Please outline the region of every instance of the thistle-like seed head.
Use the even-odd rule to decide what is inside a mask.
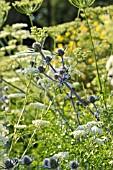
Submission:
[[[55,79],[58,79],[59,78],[59,74],[57,73],[55,73],[54,76]]]
[[[49,62],[52,60],[51,56],[46,56],[46,61]]]
[[[35,52],[40,52],[42,48],[41,43],[35,42],[32,44],[32,48],[33,48]]]
[[[4,165],[5,169],[9,169],[14,167],[13,161],[9,159],[8,159],[4,161]]]
[[[98,98],[97,96],[90,95],[87,100],[87,101],[91,103],[95,103]]]
[[[40,73],[44,73],[45,72],[45,68],[43,66],[39,66],[38,69]]]
[[[50,158],[50,165],[51,169],[56,169],[58,166],[59,165],[57,160],[54,158]]]
[[[63,56],[64,54],[64,49],[63,48],[59,48],[57,51],[58,56]]]
[[[79,163],[76,161],[71,161],[69,167],[72,169],[77,169],[79,167]]]
[[[25,155],[22,159],[22,164],[26,165],[30,165],[32,162],[33,161],[31,157],[30,159],[30,157],[26,155],[26,157]]]

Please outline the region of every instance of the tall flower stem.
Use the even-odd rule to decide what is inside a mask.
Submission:
[[[25,110],[27,103],[27,96],[29,89],[29,87],[31,83],[31,78],[27,86],[26,92],[26,96],[24,101],[24,105],[19,116],[18,120],[16,125],[18,126],[21,120],[21,118]],[[15,127],[14,131],[11,145],[9,150],[8,155],[9,156],[13,147],[13,143],[14,144],[16,140],[15,136],[16,137],[17,128]]]
[[[85,8],[83,11],[85,15],[86,20],[89,31],[91,42],[93,50],[93,54],[96,68],[97,75],[100,88],[100,94],[102,91],[102,85],[99,73],[99,68],[98,67],[96,55],[95,48],[93,41],[91,30],[88,20],[86,13],[86,12]]]
[[[33,22],[31,16],[32,15],[28,15],[31,25],[32,28],[33,26]]]

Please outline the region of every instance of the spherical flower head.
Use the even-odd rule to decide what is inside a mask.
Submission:
[[[46,56],[46,61],[49,62],[52,60],[51,56]]]
[[[76,101],[76,105],[79,106],[82,104],[78,101]]]
[[[88,97],[87,101],[91,103],[95,103],[98,98],[99,97],[95,96],[92,95]]]
[[[8,85],[7,87],[6,85],[4,88],[4,91],[8,91],[9,89]]]
[[[20,160],[17,158],[13,158],[12,161],[14,165],[18,164]]]
[[[50,159],[49,158],[45,158],[43,161],[43,165],[46,167],[50,166],[49,165],[49,161]]]
[[[22,164],[26,165],[30,165],[33,161],[32,158],[28,157],[30,156],[25,155],[22,159]]]
[[[35,52],[40,52],[42,48],[41,43],[35,42],[32,44],[32,48],[33,48]]]
[[[40,73],[44,73],[45,72],[45,68],[43,66],[39,66],[38,69]]]
[[[5,169],[9,169],[14,167],[13,161],[9,159],[8,159],[4,161],[4,167]]]
[[[76,170],[79,166],[79,163],[76,161],[71,161],[69,167],[69,168],[74,169]]]
[[[58,79],[59,78],[59,74],[57,73],[55,73],[54,76],[55,79]]]
[[[53,169],[57,168],[59,164],[58,165],[58,161],[54,158],[50,158],[49,164],[50,164],[51,169]]]
[[[36,67],[36,62],[34,61],[30,61],[31,68],[32,67]]]
[[[44,159],[42,167],[50,169],[57,169],[59,165],[57,160],[56,159],[52,157],[53,158],[46,158]]]
[[[59,71],[60,74],[62,75],[66,72],[65,69],[61,68]]]
[[[63,56],[64,54],[64,49],[63,48],[59,48],[57,51],[58,56]]]

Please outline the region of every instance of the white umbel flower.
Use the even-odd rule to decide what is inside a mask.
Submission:
[[[67,152],[60,152],[58,153],[53,155],[53,157],[59,159],[57,158],[65,159],[63,158],[68,158],[69,157],[69,153]]]
[[[14,125],[14,128],[19,129],[23,129],[27,127],[27,125],[16,125],[18,124]]]
[[[22,93],[12,93],[14,94],[10,94],[9,93],[8,98],[22,98],[26,96],[26,94]]]
[[[31,74],[38,73],[38,69],[33,67],[30,67],[26,68],[21,72],[27,74]]]
[[[101,136],[102,132],[102,129],[98,128],[100,127],[94,126],[93,126],[90,131],[90,134],[97,135],[95,134],[100,134]]]
[[[25,23],[15,23],[17,24],[13,24],[12,27],[12,28],[17,29],[24,28],[22,27],[26,27],[29,26]]]
[[[34,125],[37,127],[37,126],[41,126],[42,124],[42,126],[46,125],[50,125],[50,122],[45,120],[37,119],[39,120],[33,120],[32,123]]]
[[[108,60],[106,64],[106,69],[107,71],[111,68],[113,67],[113,55],[111,55]]]
[[[6,145],[6,142],[10,139],[6,136],[9,132],[1,123],[0,125],[0,146],[3,146],[5,143]]]
[[[71,133],[75,138],[81,137],[86,135],[86,132],[83,130],[76,130]]]
[[[30,107],[31,106],[36,109],[38,108],[43,109],[47,108],[47,106],[45,104],[38,102],[34,103],[30,103]]]

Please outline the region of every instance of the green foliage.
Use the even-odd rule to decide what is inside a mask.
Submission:
[[[26,30],[27,24],[15,24],[11,26],[8,25],[3,28],[0,35],[1,38],[0,55],[2,62],[0,62],[0,102],[1,108],[0,123],[1,127],[0,134],[0,155],[3,159],[0,163],[1,168],[12,169],[41,169],[48,168],[53,169],[58,169],[58,165],[62,169],[76,169],[71,166],[76,165],[78,169],[84,170],[88,169],[90,170],[94,169],[97,170],[102,169],[111,170],[113,166],[113,141],[112,123],[113,121],[113,106],[112,102],[113,96],[111,89],[112,88],[107,80],[107,75],[106,68],[108,72],[112,67],[112,56],[105,68],[106,62],[112,51],[112,18],[113,20],[112,5],[105,8],[89,8],[85,9],[85,13],[81,13],[82,20],[78,19],[72,22],[54,26],[39,28],[35,27],[31,27],[32,35]],[[51,37],[54,41],[54,50],[44,50],[46,37]],[[36,42],[33,44],[31,49],[23,45],[23,40],[29,38],[33,39],[33,35]],[[95,66],[94,54],[96,55],[97,63],[99,70],[99,74],[102,85],[102,91],[100,91],[97,73]],[[110,72],[108,77],[112,76],[113,72]],[[19,4],[27,3],[29,1],[24,1]]]

